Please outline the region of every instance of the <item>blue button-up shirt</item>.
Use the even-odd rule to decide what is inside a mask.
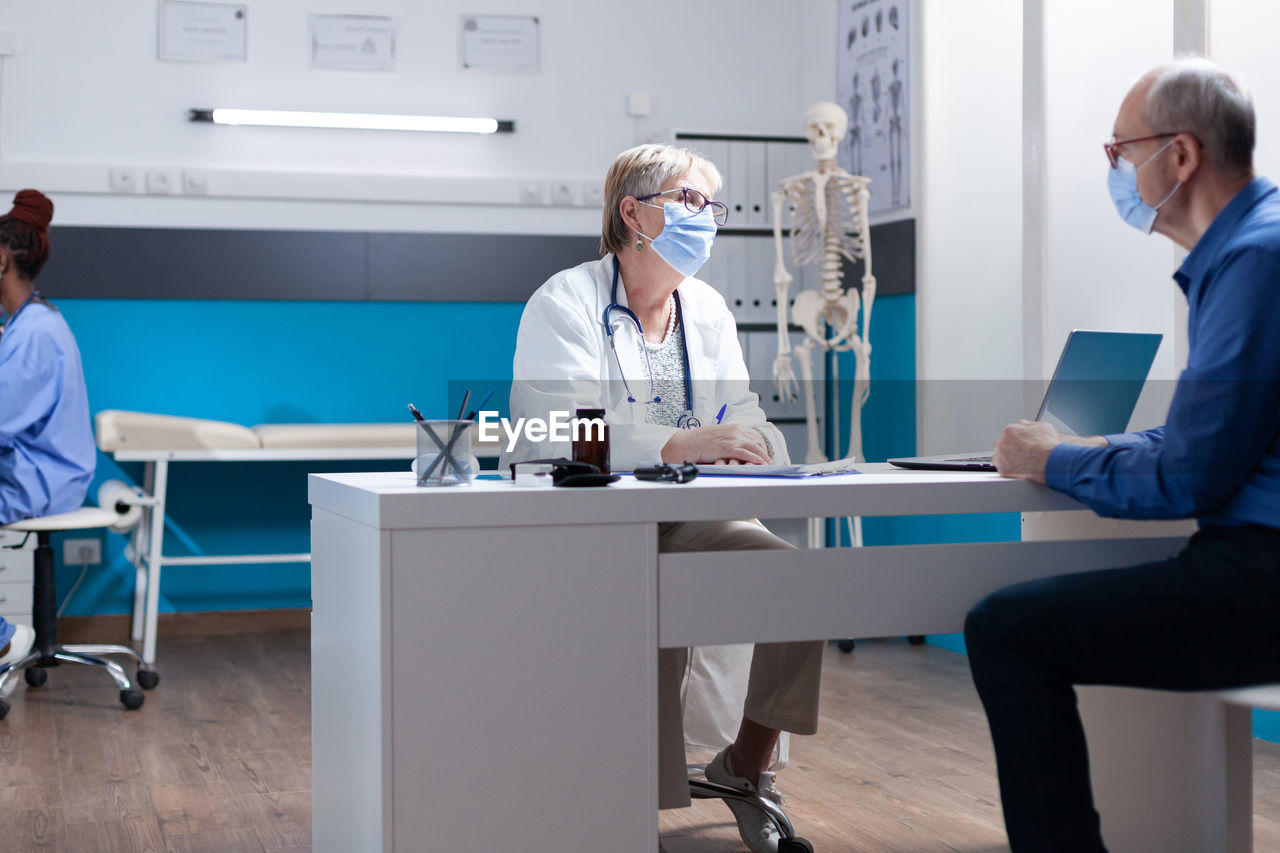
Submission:
[[[48,305],[32,301],[9,321],[0,340],[0,525],[26,518],[73,511],[81,506],[94,472],[96,456],[80,354],[71,332],[61,314]]]
[[[1256,524],[1280,529],[1280,193],[1271,181],[1257,177],[1220,211],[1173,277],[1189,301],[1189,362],[1178,381],[1165,426],[1148,431],[1108,437],[1109,447],[1057,446],[1049,457],[1046,472],[1048,486],[1078,499],[1103,516],[1144,519],[1197,518],[1202,526],[1233,526]]]

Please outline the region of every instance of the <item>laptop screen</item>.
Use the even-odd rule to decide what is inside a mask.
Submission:
[[[1125,432],[1162,339],[1161,334],[1085,331],[1076,330],[1070,334],[1036,419],[1049,422],[1061,432],[1077,435],[1105,435]]]

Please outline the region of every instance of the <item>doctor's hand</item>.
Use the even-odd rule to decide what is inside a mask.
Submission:
[[[725,424],[708,426],[690,430],[678,430],[662,448],[662,461],[670,463],[688,462],[701,463],[734,462],[752,464],[768,464],[770,460],[766,443],[760,432],[749,427]]]

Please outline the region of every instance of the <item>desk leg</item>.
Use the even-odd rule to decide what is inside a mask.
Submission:
[[[156,501],[150,512],[149,544],[147,558],[146,599],[144,611],[143,644],[143,657],[149,665],[154,665],[156,657],[158,606],[161,574],[168,464],[168,460],[159,460],[155,464],[153,489],[151,493]]]
[[[1131,689],[1078,687],[1081,714],[1087,733],[1094,792],[1105,840],[1111,853],[1140,853],[1157,850],[1167,853],[1203,853],[1209,851],[1248,853],[1252,848],[1251,709],[1227,704],[1212,693],[1182,694]]]

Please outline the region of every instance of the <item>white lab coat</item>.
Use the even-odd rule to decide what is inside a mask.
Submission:
[[[661,450],[676,428],[645,423],[645,402],[630,403],[618,369],[620,361],[637,401],[647,398],[649,384],[634,325],[627,321],[616,322],[617,360],[605,334],[603,316],[610,299],[615,257],[611,254],[554,275],[530,297],[519,324],[510,401],[511,419],[548,416],[553,410],[573,413],[578,408],[604,408],[610,429],[611,468],[618,472],[661,462]],[[749,377],[737,335],[736,323],[721,294],[705,283],[690,276],[678,286],[694,393],[693,412],[703,425],[714,425],[717,412],[727,404],[722,423],[756,427],[769,440],[774,464],[790,462],[785,441],[779,430],[767,421],[756,394],[749,390]],[[733,740],[742,716],[752,646],[743,645],[693,648],[681,689],[687,749],[696,754],[721,749]],[[504,446],[500,471],[514,461],[571,456],[570,442],[529,442],[522,439],[510,453]],[[772,759],[775,770],[786,765],[789,738],[784,732]],[[617,297],[620,305],[627,306],[624,283],[620,276]]]
[[[649,383],[635,327],[628,321],[615,322],[618,359],[614,358],[604,327],[603,314],[610,301],[614,256],[610,254],[554,275],[531,296],[522,315],[517,338],[510,403],[512,421],[520,417],[548,418],[554,410],[573,414],[577,408],[604,408],[610,430],[611,468],[619,472],[661,462],[661,449],[677,429],[645,422],[645,402],[630,403],[619,370],[619,361],[638,401],[648,397]],[[704,426],[713,425],[721,407],[728,405],[721,423],[749,426],[762,431],[771,446],[775,464],[789,461],[785,441],[777,428],[768,422],[749,381],[733,317],[720,293],[696,278],[687,278],[678,286],[692,381],[694,414]],[[502,451],[501,471],[514,461],[571,456],[570,442],[520,440],[512,452]],[[627,306],[624,282],[619,278],[618,304]]]

